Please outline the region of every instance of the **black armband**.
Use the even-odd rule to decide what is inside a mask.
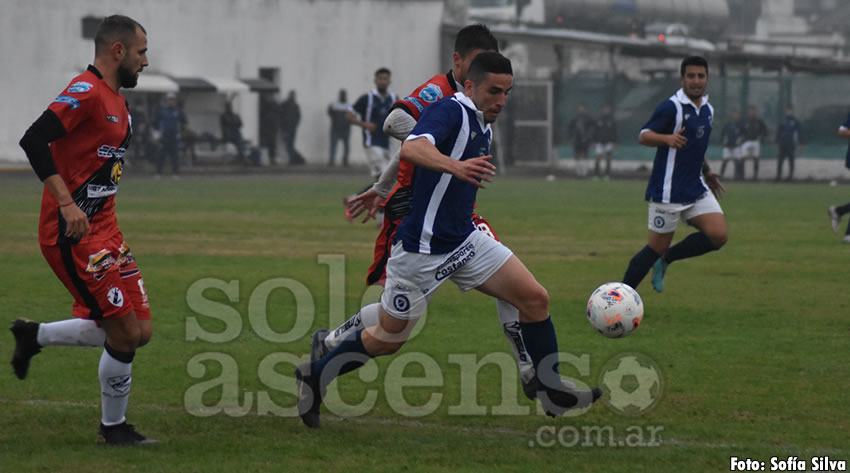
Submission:
[[[59,118],[50,110],[46,110],[29,128],[19,142],[37,176],[43,181],[52,175],[58,174],[50,149],[49,143],[62,137],[67,133]]]

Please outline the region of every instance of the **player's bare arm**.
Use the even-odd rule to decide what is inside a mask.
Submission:
[[[711,170],[707,162],[704,162],[702,170],[702,173],[707,186],[712,192],[716,198],[720,199],[725,194],[726,190],[722,183],[720,182],[719,175]]]
[[[62,216],[65,220],[67,225],[65,235],[71,239],[77,241],[83,238],[87,233],[89,229],[89,223],[87,215],[79,208],[73,200],[66,184],[59,174],[55,174],[44,180],[44,185],[59,203],[59,208]]]
[[[360,120],[356,114],[348,112],[346,116],[346,120],[350,123],[354,125],[358,126],[370,132],[374,132],[377,127],[375,123]]]
[[[496,166],[489,162],[492,158],[491,154],[461,161],[456,160],[443,154],[426,138],[422,137],[405,142],[402,147],[401,158],[407,160],[417,166],[424,167],[436,171],[451,174],[461,180],[472,184],[480,188],[485,188],[481,181],[492,182],[491,176],[495,175]]]
[[[641,133],[639,137],[639,144],[650,147],[666,146],[677,149],[684,147],[687,143],[687,139],[683,134],[686,128],[683,128],[673,134],[661,134],[650,130],[646,130]]]

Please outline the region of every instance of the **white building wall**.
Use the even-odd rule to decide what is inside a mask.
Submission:
[[[391,89],[404,96],[425,79],[449,66],[448,58],[439,57],[439,27],[443,6],[438,0],[138,0],[118,3],[105,0],[1,0],[0,11],[0,91],[4,94],[0,111],[0,162],[26,162],[26,158],[16,143],[27,128],[71,79],[74,71],[80,71],[93,60],[93,41],[81,38],[81,17],[122,13],[139,21],[148,31],[150,70],[176,76],[257,77],[259,67],[279,67],[281,95],[295,88],[303,117],[295,143],[310,162],[325,163],[328,158],[329,121],[325,109],[342,87],[348,90],[350,102],[373,87],[373,72],[383,65],[394,71]],[[243,116],[245,137],[257,142],[258,96],[254,93],[242,93],[235,103],[235,110]],[[365,162],[358,129],[352,129],[352,162]],[[210,117],[201,120],[207,128]]]

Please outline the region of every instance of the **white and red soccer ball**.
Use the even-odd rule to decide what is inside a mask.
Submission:
[[[590,323],[599,333],[610,338],[620,338],[632,333],[639,325],[643,317],[644,311],[642,300],[637,292],[629,285],[619,282],[611,282],[600,285],[591,295],[587,304],[587,316]]]

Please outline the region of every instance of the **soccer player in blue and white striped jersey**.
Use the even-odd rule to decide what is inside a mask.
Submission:
[[[644,196],[649,203],[648,244],[632,258],[622,281],[635,289],[650,269],[654,270],[652,282],[655,291],[662,292],[664,285],[664,277],[668,265],[675,261],[700,255],[721,248],[728,240],[726,221],[717,199],[725,191],[716,173],[711,172],[705,160],[705,155],[712,127],[714,111],[705,92],[708,80],[708,63],[703,57],[692,56],[684,59],[680,69],[682,88],[670,98],[659,105],[640,133],[639,141],[641,145],[657,148],[651,176]],[[680,218],[698,230],[670,248]]]

